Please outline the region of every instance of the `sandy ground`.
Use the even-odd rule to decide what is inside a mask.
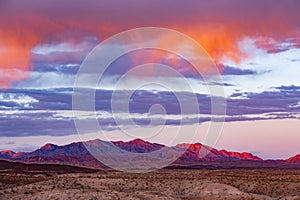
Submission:
[[[53,174],[36,173],[28,174],[20,174],[0,173],[0,199],[80,199],[84,200],[91,199],[166,199],[184,199],[188,200],[205,199],[294,199],[300,200],[300,170],[159,170],[161,171],[143,174],[131,174],[113,171],[105,171],[93,173]]]

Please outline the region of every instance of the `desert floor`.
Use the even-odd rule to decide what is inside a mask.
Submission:
[[[1,171],[0,176],[0,200],[13,199],[97,199],[184,199],[188,200],[203,199],[300,199],[300,170],[269,170],[265,169],[263,170],[160,170],[155,172],[136,174],[112,171],[85,172],[71,173],[56,173],[44,171],[27,171],[23,173]]]

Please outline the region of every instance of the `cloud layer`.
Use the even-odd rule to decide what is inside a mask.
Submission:
[[[73,118],[84,120],[94,117],[92,112],[83,111],[74,116],[72,109],[72,88],[60,88],[62,89],[40,90],[11,89],[1,93],[0,100],[0,132],[2,137],[50,135],[56,136],[76,134]],[[138,126],[142,127],[157,126],[162,122],[166,125],[186,125],[214,120],[218,120],[219,116],[211,116],[210,97],[205,94],[197,94],[197,98],[199,103],[200,114],[192,111],[189,113],[181,114],[180,105],[175,95],[188,97],[188,93],[180,92],[175,93],[169,92],[140,90],[134,92],[129,102],[125,102],[123,97],[128,91],[114,91],[116,96],[116,103],[122,107],[129,106],[129,109],[131,118],[127,118],[125,114],[126,110],[120,110],[116,113],[112,114],[111,105],[111,98],[113,91],[107,90],[97,90],[96,95],[96,115],[100,125],[105,130],[116,130],[122,128],[133,128],[128,126],[129,120],[133,120]],[[227,113],[225,117],[227,122],[234,121],[245,121],[273,119],[300,119],[300,105],[299,101],[300,91],[300,87],[294,86],[283,86],[276,88],[273,92],[253,93],[236,93],[227,99]],[[150,106],[160,103],[165,109],[167,113],[149,113]],[[87,133],[91,130],[86,129]],[[114,118],[118,118],[117,122]]]

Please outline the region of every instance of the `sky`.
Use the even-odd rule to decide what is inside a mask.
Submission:
[[[223,0],[199,1],[160,0],[92,1],[75,0],[70,3],[64,1],[0,0],[0,150],[9,149],[16,151],[30,151],[47,143],[65,144],[80,140],[76,130],[74,118],[85,120],[95,115],[107,137],[112,140],[128,140],[133,139],[121,131],[134,133],[132,137],[141,137],[143,132],[160,127],[163,121],[165,132],[161,136],[144,138],[147,140],[167,144],[179,126],[200,125],[193,142],[205,142],[205,133],[211,122],[211,95],[203,78],[185,59],[169,52],[148,49],[129,53],[115,60],[106,71],[96,89],[95,102],[96,113],[82,112],[75,116],[72,110],[72,96],[76,76],[84,59],[99,43],[114,35],[126,30],[143,27],[159,27],[171,29],[187,35],[203,47],[217,67],[221,75],[222,82],[215,82],[210,84],[224,87],[226,104],[225,122],[220,135],[213,145],[219,149],[251,152],[263,158],[288,158],[300,152],[299,146],[300,90],[300,2],[296,0],[278,1],[265,0],[227,1]],[[182,87],[181,79],[172,75],[164,76],[150,67],[123,80],[117,90],[115,84],[123,75],[137,66],[146,63],[157,63],[167,65],[182,74],[191,87],[199,105],[200,113],[195,112],[181,113],[179,96],[188,101],[190,97],[189,92]],[[153,82],[167,81],[172,90],[155,84],[142,87],[132,93],[129,102],[125,99],[130,92],[149,80]],[[171,45],[178,45],[193,58],[197,57],[191,49],[183,45],[178,41],[171,41]],[[159,103],[164,109],[149,114],[149,110]],[[189,133],[182,133],[176,141],[184,143]],[[137,126],[131,127],[125,106],[129,106],[130,117]],[[113,95],[119,108],[113,112],[111,102]],[[86,130],[86,138],[99,137],[90,130]],[[154,38],[159,43],[166,42],[161,38]]]

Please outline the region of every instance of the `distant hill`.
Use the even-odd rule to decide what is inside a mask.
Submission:
[[[288,159],[287,160],[288,163],[296,163],[300,164],[300,154],[299,154],[295,155],[295,156]]]
[[[121,141],[109,142],[97,139],[84,142],[77,142],[66,145],[60,146],[53,144],[47,144],[38,149],[31,152],[17,152],[17,153],[8,150],[0,152],[0,159],[2,159],[27,163],[39,163],[64,164],[76,166],[103,169],[107,169],[107,167],[92,156],[86,148],[85,145],[91,145],[99,150],[103,153],[108,155],[112,153],[108,147],[111,145],[115,145],[126,151],[143,154],[165,148],[163,144],[152,143],[138,139],[126,142]],[[248,152],[232,152],[225,150],[220,150],[198,143],[193,144],[181,144],[171,147],[165,147],[172,150],[171,152],[178,153],[182,156],[169,166],[169,168],[248,168],[267,168],[265,167],[274,168],[300,168],[300,154],[287,160],[264,160]]]
[[[90,173],[98,171],[99,170],[79,167],[67,165],[49,164],[43,164],[23,163],[10,161],[0,160],[0,172],[6,171],[4,172],[7,173],[25,173],[29,174],[33,172],[35,173],[39,171],[43,173],[62,173],[60,174],[67,173]]]

